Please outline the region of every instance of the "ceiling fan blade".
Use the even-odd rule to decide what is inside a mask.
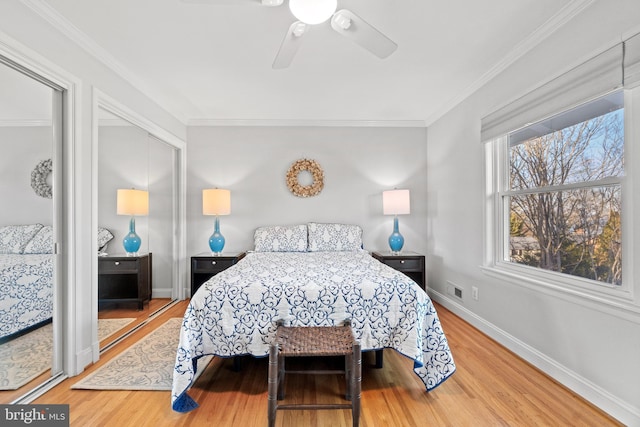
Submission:
[[[349,10],[343,9],[336,12],[331,19],[331,26],[335,31],[348,38],[380,58],[385,58],[392,54],[397,48],[397,44],[357,15]]]
[[[277,69],[287,68],[291,63],[300,45],[302,37],[308,30],[310,26],[300,21],[295,21],[289,28],[284,38],[272,65],[272,68]]]

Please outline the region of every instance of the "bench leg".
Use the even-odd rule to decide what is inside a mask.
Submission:
[[[278,355],[278,364],[277,387],[277,396],[278,400],[283,400],[285,392],[285,357],[279,354]]]
[[[359,343],[355,343],[353,350],[351,376],[351,385],[352,419],[352,423],[353,427],[358,427],[359,425],[360,414],[361,386],[362,371],[361,356],[361,347]]]
[[[278,375],[278,349],[277,345],[270,345],[269,354],[268,379],[268,423],[269,427],[275,426],[276,413],[277,409]]]

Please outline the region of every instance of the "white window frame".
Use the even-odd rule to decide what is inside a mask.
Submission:
[[[508,136],[504,134],[485,143],[485,218],[484,225],[485,246],[482,270],[487,274],[513,284],[527,287],[573,300],[577,298],[618,308],[626,308],[638,314],[638,302],[635,302],[634,265],[637,261],[634,249],[640,242],[634,231],[634,188],[640,188],[640,184],[634,176],[634,165],[640,168],[640,150],[634,150],[632,146],[640,144],[640,129],[634,128],[634,123],[640,123],[640,108],[633,109],[633,105],[640,105],[640,86],[632,90],[624,90],[624,124],[625,128],[624,143],[625,176],[607,181],[621,184],[622,210],[621,218],[622,226],[623,276],[622,285],[615,285],[506,261],[507,257],[505,251],[508,246],[509,232],[508,224],[509,206],[502,201],[502,197],[509,194],[509,173]]]

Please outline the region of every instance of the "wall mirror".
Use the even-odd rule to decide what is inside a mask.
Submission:
[[[44,78],[0,55],[0,144],[2,151],[0,158],[0,198],[3,202],[0,211],[0,403],[11,403],[61,372],[61,344],[53,339],[60,336],[59,307],[60,301],[55,296],[59,285],[60,257],[59,250],[60,241],[62,146],[62,90]]]
[[[183,154],[180,147],[154,132],[143,120],[102,96],[97,100],[97,247],[97,325],[99,348],[104,349],[177,298],[180,280],[178,249],[180,245],[180,159]],[[146,210],[135,212],[127,210],[124,199],[118,199],[131,189],[146,193]],[[137,252],[128,252],[123,240],[133,230],[140,239],[140,246]]]

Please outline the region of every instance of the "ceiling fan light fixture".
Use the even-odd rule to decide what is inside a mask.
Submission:
[[[296,37],[300,37],[305,33],[306,29],[306,24],[302,22],[298,22],[293,25],[292,32],[292,34]]]
[[[289,7],[292,13],[298,20],[311,25],[319,24],[328,20],[335,12],[337,8],[337,0],[289,0]]]
[[[341,13],[336,13],[333,17],[333,22],[335,22],[338,26],[344,30],[348,30],[351,25],[351,19],[347,17]]]

